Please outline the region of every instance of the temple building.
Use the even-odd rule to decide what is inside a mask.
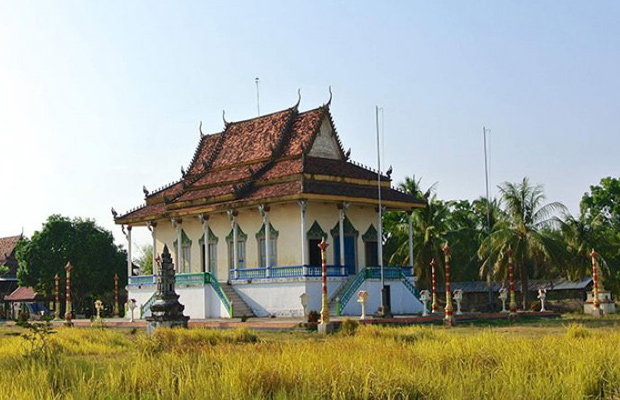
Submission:
[[[116,224],[121,224],[128,240],[128,293],[143,309],[143,316],[148,316],[155,289],[153,276],[131,276],[131,233],[133,228],[149,229],[152,235],[155,272],[157,268],[156,254],[161,254],[165,244],[170,249],[177,274],[177,291],[188,315],[193,318],[256,316],[300,316],[307,312],[320,309],[321,293],[321,255],[318,245],[323,237],[327,241],[328,287],[331,312],[358,316],[361,310],[354,297],[359,290],[368,290],[370,299],[366,309],[374,313],[379,305],[378,231],[379,185],[384,209],[411,213],[414,208],[424,206],[422,201],[392,187],[390,178],[351,160],[350,151],[345,151],[336,131],[328,103],[315,109],[299,112],[299,102],[291,108],[239,122],[225,122],[222,132],[206,135],[202,133],[189,166],[183,170],[180,179],[154,191],[144,188],[145,204],[122,215],[113,212]],[[421,310],[411,266],[388,266],[384,268],[384,281],[391,287],[392,311],[396,313],[416,313]]]

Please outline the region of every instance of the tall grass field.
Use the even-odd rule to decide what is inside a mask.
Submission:
[[[180,330],[159,329],[151,339],[143,333],[126,330],[61,328],[47,337],[44,344],[29,341],[18,335],[24,332],[15,328],[4,328],[0,333],[0,399],[7,399],[391,399],[555,399],[620,398],[620,331],[613,328],[590,328],[572,324],[551,329],[507,328],[376,327],[367,326],[323,338],[312,332],[254,332],[245,330],[219,331],[202,329]]]

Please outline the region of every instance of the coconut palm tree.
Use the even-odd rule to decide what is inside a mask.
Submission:
[[[591,260],[590,253],[592,249],[599,248],[600,240],[597,235],[599,232],[598,228],[603,220],[600,214],[595,216],[588,221],[583,216],[576,218],[567,213],[561,222],[561,235],[566,244],[567,256],[565,263],[566,268],[562,272],[569,279],[576,280],[581,279],[591,272]],[[601,267],[601,276],[610,274],[609,268],[603,256],[598,256],[598,262]]]
[[[437,199],[433,185],[423,193],[420,188],[420,180],[413,177],[407,179],[398,186],[407,193],[422,198],[426,204],[425,208],[416,209],[413,213],[412,226],[413,224],[414,273],[424,288],[430,286],[430,260],[435,259],[440,264],[443,259],[441,247],[446,242],[446,234],[449,229],[449,210],[445,203]],[[390,232],[385,246],[388,263],[405,265],[409,264],[408,237],[408,217],[402,213],[387,213],[385,222],[386,232]]]
[[[564,251],[564,247],[557,237],[550,234],[550,229],[560,224],[556,216],[557,212],[565,212],[565,206],[558,202],[544,204],[545,196],[541,185],[532,186],[526,176],[520,183],[505,182],[498,187],[501,195],[501,199],[506,217],[506,221],[498,221],[491,235],[491,244],[495,270],[506,267],[507,261],[506,250],[511,246],[514,252],[514,257],[521,282],[521,287],[523,310],[527,309],[528,304],[527,293],[529,274],[530,270],[535,277],[539,275],[541,266],[559,260]],[[488,257],[488,242],[484,241],[478,252],[481,258]]]

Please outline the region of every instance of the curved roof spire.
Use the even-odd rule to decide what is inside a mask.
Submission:
[[[229,125],[229,123],[230,122],[226,121],[225,116],[225,110],[223,110],[222,113],[222,117],[225,127]]]
[[[331,86],[331,84],[328,89],[329,93],[329,98],[327,103],[325,103],[325,106],[329,107],[331,103],[333,96]]]
[[[297,102],[294,106],[293,108],[295,109],[299,109],[298,108],[300,104],[301,98],[301,90],[299,87],[297,93],[298,94],[298,98]]]
[[[201,120],[199,124],[199,128],[200,136],[203,137],[204,137],[204,133],[202,131],[202,124],[203,124]]]

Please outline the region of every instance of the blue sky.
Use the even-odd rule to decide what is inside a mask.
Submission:
[[[491,178],[493,187],[504,181],[516,181],[525,176],[544,186],[549,201],[562,201],[576,214],[582,194],[606,175],[619,176],[620,117],[620,3],[609,1],[581,2],[520,1],[414,2],[317,1],[309,2],[218,2],[108,1],[0,1],[0,144],[3,162],[0,236],[24,232],[29,235],[52,213],[93,218],[122,238],[111,219],[110,206],[122,212],[142,202],[142,184],[151,190],[179,177],[181,164],[187,167],[199,139],[198,124],[202,120],[205,133],[222,130],[221,112],[225,108],[228,121],[247,119],[256,115],[255,76],[261,79],[261,110],[264,114],[294,105],[298,87],[302,92],[301,110],[313,108],[327,101],[329,84],[334,90],[332,113],[345,148],[351,147],[353,160],[375,166],[374,106],[385,109],[385,159],[393,165],[395,182],[413,174],[423,178],[423,187],[438,181],[438,197],[445,199],[474,199],[484,194],[482,126],[491,127]]]

